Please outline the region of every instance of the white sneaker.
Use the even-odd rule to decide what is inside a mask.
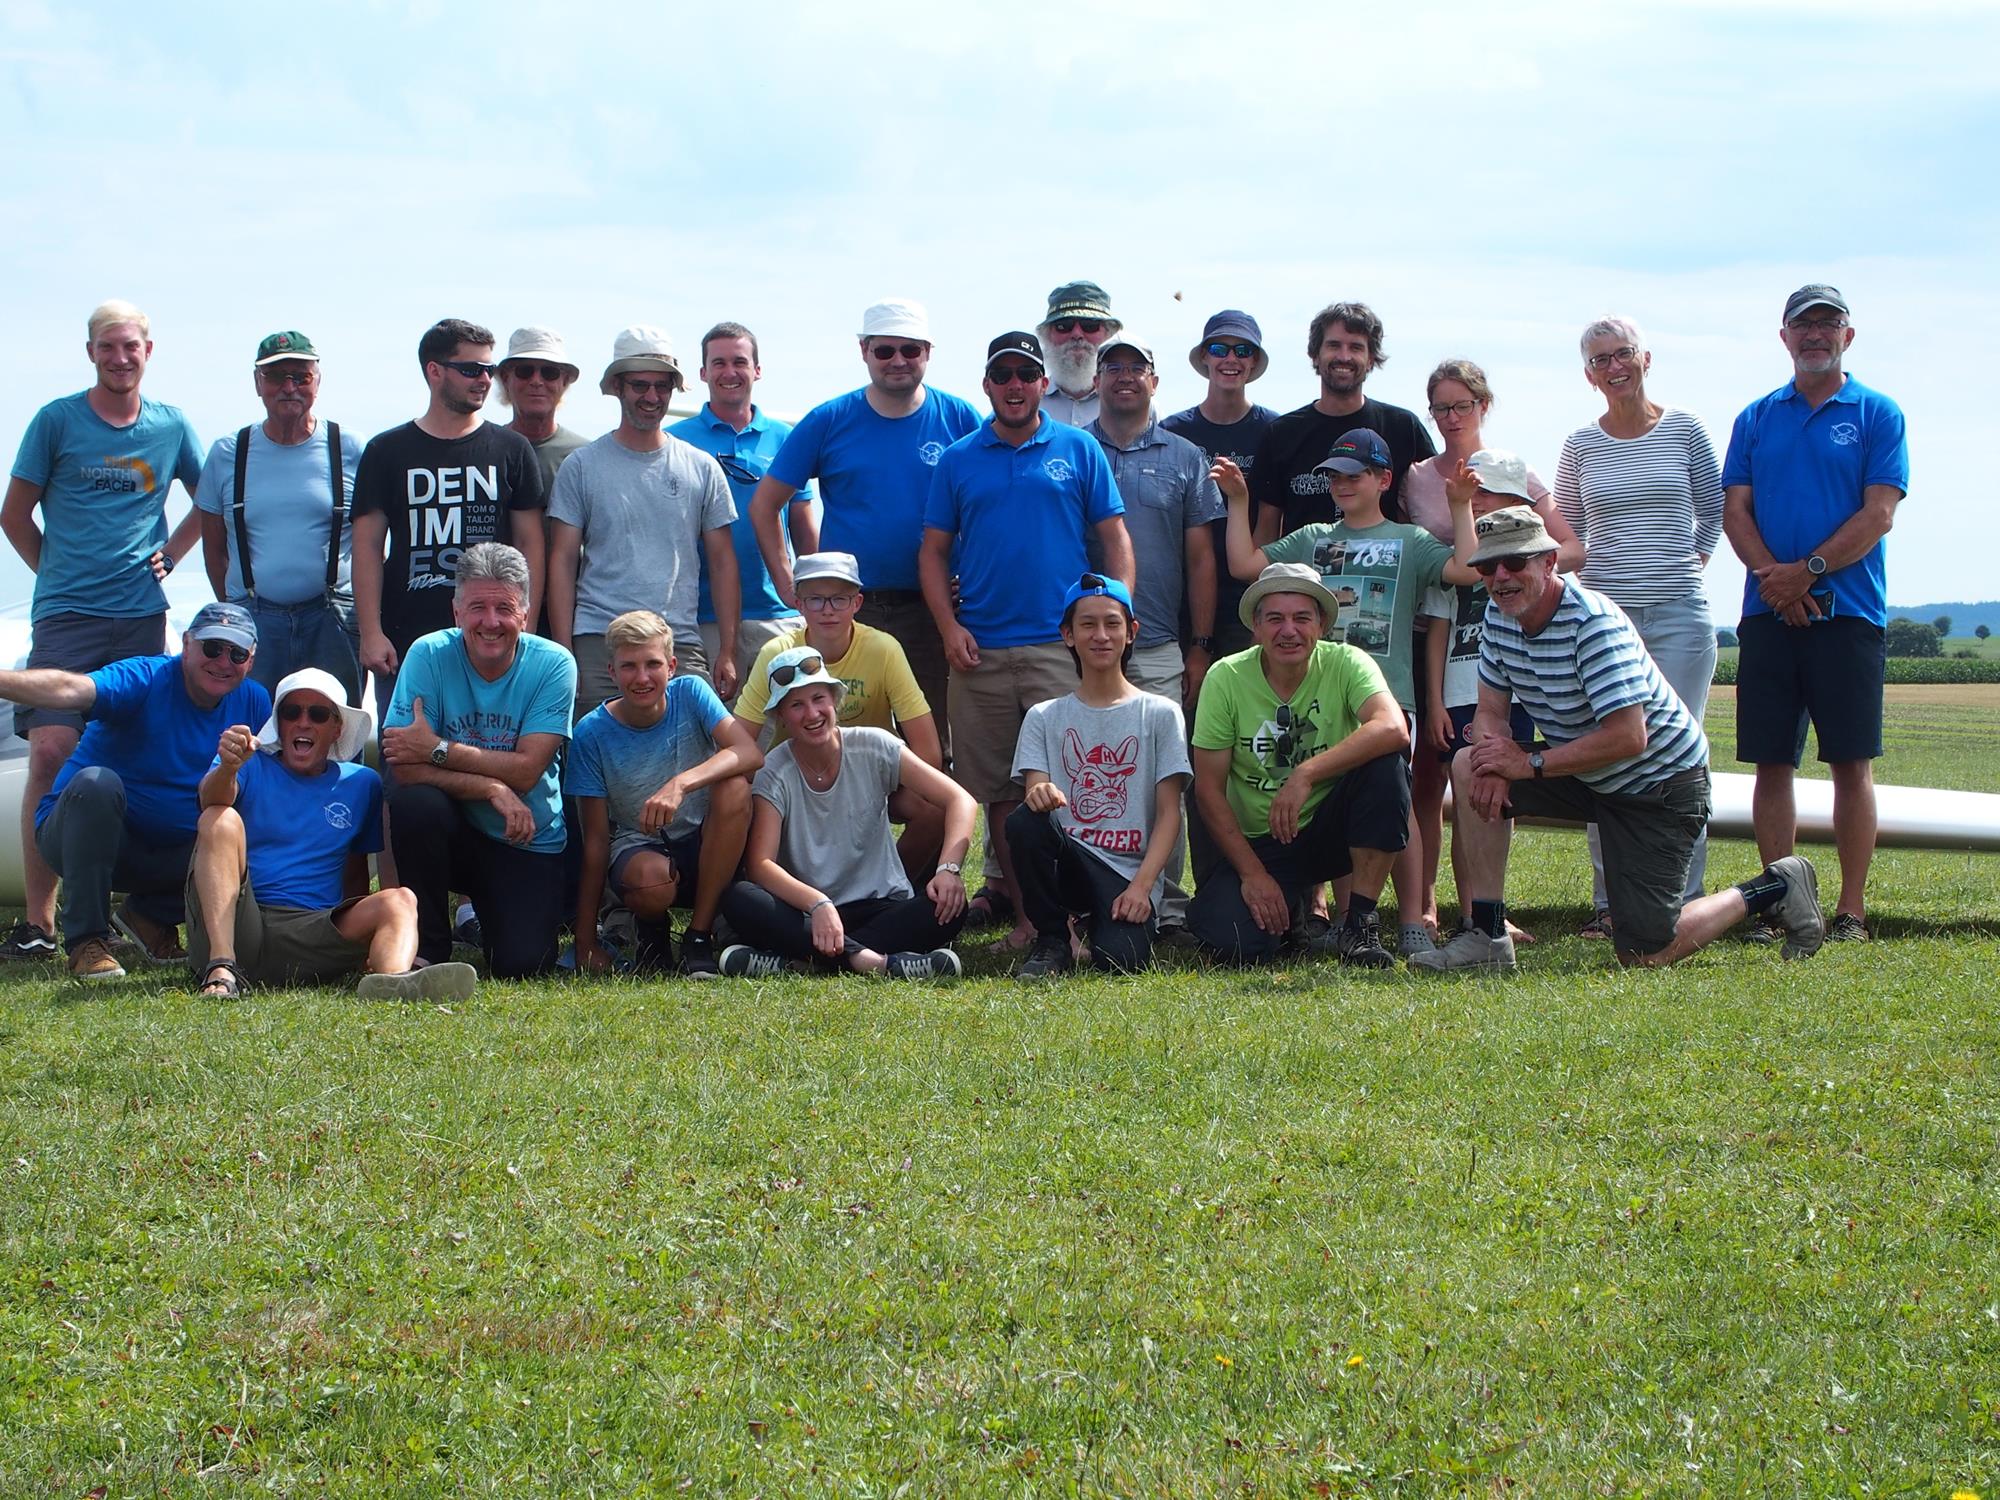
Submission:
[[[1510,973],[1516,969],[1515,949],[1511,936],[1492,938],[1475,929],[1461,929],[1446,943],[1428,952],[1420,952],[1409,956],[1408,963],[1411,968],[1428,972],[1463,971]]]

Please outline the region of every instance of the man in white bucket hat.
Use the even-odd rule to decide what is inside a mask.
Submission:
[[[370,713],[346,704],[341,683],[325,670],[306,667],[279,681],[272,714],[255,737],[247,725],[232,725],[219,738],[217,761],[199,784],[200,815],[187,895],[190,958],[204,996],[235,998],[246,983],[316,983],[364,970],[358,993],[365,998],[462,999],[470,995],[475,975],[469,964],[447,963],[416,969],[417,909],[413,892],[398,886],[368,894],[367,854],[381,849],[381,783],[376,771],[354,761],[374,732]]]

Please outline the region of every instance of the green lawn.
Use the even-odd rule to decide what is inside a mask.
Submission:
[[[204,1003],[176,977],[80,992],[39,969],[0,982],[0,1494],[1260,1494],[1950,1494],[2000,1481],[2000,884],[1994,859],[1892,852],[1878,866],[1880,941],[1797,964],[1727,941],[1671,974],[1623,975],[1572,932],[1589,898],[1577,835],[1524,834],[1513,894],[1544,937],[1513,982],[1423,982],[1308,965],[1237,976],[1178,963],[1150,977],[1021,989],[982,951],[972,980],[949,989],[801,979],[750,985],[491,985],[460,1010],[370,1007],[322,990]],[[1994,763],[1897,709],[1898,779],[2000,786]],[[1716,878],[1741,878],[1755,857],[1737,843],[1717,846]]]

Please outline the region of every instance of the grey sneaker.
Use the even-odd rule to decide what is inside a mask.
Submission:
[[[1412,955],[1408,961],[1411,968],[1426,972],[1470,971],[1496,973],[1512,973],[1516,968],[1515,948],[1511,937],[1492,938],[1482,932],[1468,928],[1459,931],[1445,944],[1429,952]]]
[[[733,944],[723,950],[720,956],[719,965],[721,973],[727,977],[757,979],[772,977],[781,973],[784,967],[784,960],[781,955],[757,949],[741,944]]]
[[[1787,959],[1810,957],[1818,951],[1826,936],[1826,924],[1819,899],[1816,870],[1807,858],[1794,854],[1775,861],[1769,866],[1770,872],[1785,878],[1787,888],[1784,897],[1767,913],[1781,924],[1785,934],[1782,956]]]
[[[926,953],[898,952],[887,955],[884,976],[901,980],[956,979],[962,974],[962,966],[956,953],[947,948],[937,948]]]
[[[1043,980],[1068,972],[1073,966],[1068,934],[1064,932],[1048,940],[1038,939],[1035,946],[1014,972],[1018,980]]]
[[[1863,918],[1850,913],[1841,912],[1835,914],[1826,931],[1826,940],[1834,942],[1872,942],[1872,935]]]
[[[472,965],[460,962],[442,962],[398,973],[367,973],[357,983],[357,998],[408,1001],[465,1001],[473,995],[478,974]]]
[[[1379,912],[1370,912],[1357,918],[1352,917],[1337,930],[1337,950],[1341,962],[1349,966],[1383,970],[1393,966],[1394,958],[1382,944]]]

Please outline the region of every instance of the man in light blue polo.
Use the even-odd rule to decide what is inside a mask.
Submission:
[[[33,634],[28,666],[86,674],[124,658],[155,655],[164,649],[166,603],[160,581],[199,536],[193,512],[169,535],[163,508],[174,479],[194,495],[203,457],[193,427],[179,409],[142,397],[140,387],[153,347],[147,315],[130,303],[112,300],[97,307],[88,319],[86,351],[97,375],[93,387],[41,407],[23,438],[0,509],[0,528],[36,578],[32,608]],[[25,912],[0,948],[0,957],[36,959],[54,956],[55,877],[37,850],[33,815],[84,731],[81,715],[57,709],[31,709],[16,716],[14,729],[30,743],[22,812]]]
[[[818,477],[823,515],[819,525],[794,523],[793,536],[799,554],[835,550],[854,556],[869,587],[857,622],[886,632],[902,644],[920,688],[937,716],[940,741],[951,754],[943,647],[920,590],[917,563],[932,470],[947,447],[979,427],[980,415],[970,403],[924,383],[932,345],[927,313],[919,302],[892,298],[869,307],[863,315],[859,345],[870,383],[808,411],[787,439],[752,498],[752,517],[764,561],[781,599],[796,604],[790,563],[779,519],[798,489]]]
[[[1003,825],[1022,793],[1012,774],[1012,755],[1028,708],[1071,691],[1076,672],[1060,636],[1066,591],[1090,565],[1093,540],[1100,570],[1132,587],[1135,565],[1122,500],[1100,442],[1080,429],[1053,420],[1038,410],[1046,384],[1040,341],[1030,332],[1009,332],[990,342],[984,388],[993,407],[993,418],[944,453],[932,478],[919,563],[923,592],[951,668],[948,695],[955,723],[954,778],[987,808],[988,837],[1010,895],[1014,885]],[[1022,917],[1014,939],[1024,944],[1032,930]],[[951,578],[954,566],[958,576],[956,609]]]
[[[737,638],[737,684],[747,684],[751,667],[765,644],[790,634],[804,623],[796,609],[779,596],[761,554],[749,509],[756,489],[793,427],[759,410],[753,402],[754,386],[762,376],[756,335],[741,323],[726,321],[713,326],[702,338],[700,377],[710,392],[699,413],[668,428],[668,434],[715,456],[730,486],[737,513],[730,530],[738,566],[742,606]],[[704,654],[712,663],[718,657],[721,637],[705,557],[700,574],[697,617]],[[808,484],[795,490],[786,509],[788,557],[793,556],[800,538],[811,534],[813,492]],[[724,695],[725,703],[733,702],[735,693]]]
[[[1845,299],[1833,286],[1809,283],[1788,298],[1779,335],[1795,367],[1793,380],[1747,407],[1736,420],[1723,469],[1725,532],[1747,570],[1737,695],[1738,759],[1756,766],[1752,826],[1766,863],[1790,853],[1797,837],[1793,783],[1810,719],[1832,776],[1834,837],[1841,872],[1840,891],[1827,935],[1831,941],[1866,940],[1865,887],[1877,833],[1872,761],[1881,754],[1887,616],[1883,542],[1909,483],[1904,417],[1895,403],[1842,371],[1842,357],[1856,335]],[[1766,923],[1752,935],[1767,943],[1783,936]]]

